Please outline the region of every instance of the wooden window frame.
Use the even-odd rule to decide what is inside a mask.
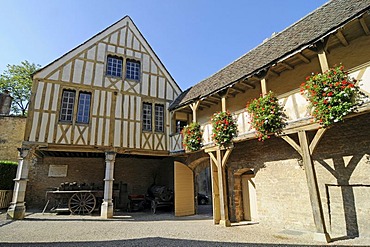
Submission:
[[[155,132],[159,132],[163,133],[164,131],[164,122],[165,118],[164,105],[162,104],[155,104],[154,111],[155,111],[154,115],[155,115],[154,125]]]
[[[124,60],[122,57],[113,55],[107,55],[106,66],[106,70],[105,74],[106,76],[122,78],[123,72],[123,68]],[[114,63],[114,61],[119,61],[122,63]],[[110,66],[110,59],[112,63]],[[120,65],[120,69],[119,67]]]
[[[77,110],[76,121],[77,124],[89,124],[90,120],[91,102],[92,95],[91,92],[80,91],[79,94]],[[89,96],[88,103],[84,102],[83,107],[81,110],[81,96],[85,96],[83,95]],[[81,111],[82,111],[82,121],[79,120],[79,116]],[[86,117],[87,121],[84,121]],[[83,100],[86,101],[86,99]],[[87,106],[87,110],[86,108]]]
[[[76,94],[76,90],[64,89],[63,90],[61,100],[60,112],[59,117],[59,122],[66,123],[73,123],[74,114],[74,110]],[[73,93],[73,97],[71,97],[71,93]],[[72,101],[72,102],[70,101],[71,99]],[[70,119],[67,118],[70,117]],[[65,101],[66,98],[66,103]]]
[[[126,59],[125,76],[125,77],[127,80],[131,80],[136,82],[140,82],[141,80],[141,61],[140,61],[133,59],[128,59],[130,58]],[[131,67],[133,66],[130,64],[134,64],[135,66]]]
[[[153,108],[152,103],[144,102],[143,101],[142,116],[142,130],[147,132],[151,132],[153,129],[152,124],[153,126],[153,118],[152,120],[153,112]],[[150,113],[146,112],[147,109],[150,109]],[[148,106],[151,108],[147,108],[146,110],[146,106]]]

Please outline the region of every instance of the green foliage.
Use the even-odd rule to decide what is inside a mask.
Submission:
[[[223,146],[227,145],[231,143],[233,138],[237,135],[237,126],[229,111],[223,111],[213,114],[211,121],[212,121],[212,128],[213,136],[212,136],[215,143],[219,146]]]
[[[347,72],[344,70],[344,66],[337,66],[323,73],[318,73],[307,77],[305,82],[301,83],[301,93],[307,96],[310,103],[310,108],[313,108],[312,116],[314,117],[314,120],[325,127],[337,122],[343,121],[343,117],[355,110],[355,106],[357,105],[360,92],[355,79],[349,77]]]
[[[5,161],[1,161],[0,159],[0,190],[12,190],[14,186],[14,182],[13,179],[15,178],[17,169],[17,162]]]
[[[195,151],[199,150],[202,146],[202,132],[200,126],[200,124],[196,122],[192,122],[192,123],[184,127],[182,131],[183,137],[183,144],[184,148],[190,151]]]
[[[270,138],[269,134],[276,133],[280,133],[284,125],[284,121],[283,123],[284,117],[283,108],[279,104],[278,99],[274,95],[271,91],[263,97],[262,95],[258,98],[253,100],[247,104],[247,110],[251,116],[251,124],[257,132],[257,136],[259,141],[263,141]]]
[[[29,100],[31,95],[32,79],[32,74],[42,66],[26,61],[22,61],[20,65],[7,65],[7,69],[0,76],[0,91],[8,90],[13,98],[11,109],[14,114],[19,115],[26,116],[27,110],[29,104]]]

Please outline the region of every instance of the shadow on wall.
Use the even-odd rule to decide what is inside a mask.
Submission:
[[[351,177],[357,166],[363,158],[368,155],[364,153],[360,153],[352,156],[340,157],[335,157],[331,159],[332,163],[330,165],[328,160],[321,159],[315,160],[318,162],[335,177],[337,184],[326,184],[325,187],[326,192],[330,227],[337,224],[338,211],[342,209],[345,222],[346,235],[341,238],[349,237],[350,238],[359,237],[359,229],[357,212],[356,207],[355,188],[368,188],[366,192],[370,192],[370,185],[358,184],[350,184]],[[338,205],[338,201],[342,203],[342,205]]]
[[[370,196],[370,172],[369,168],[370,162],[370,126],[369,124],[370,114],[365,114],[357,117],[348,119],[344,122],[333,126],[326,131],[315,152],[313,158],[315,162],[316,171],[323,200],[323,206],[327,205],[326,213],[327,226],[333,236],[342,239],[360,237],[370,237],[370,206],[369,202]]]

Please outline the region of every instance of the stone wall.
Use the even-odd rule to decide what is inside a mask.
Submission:
[[[105,168],[105,162],[103,156],[101,158],[59,157],[49,157],[39,158],[31,165],[29,174],[30,180],[27,186],[26,200],[28,207],[42,209],[46,202],[45,197],[46,191],[56,187],[60,186],[60,183],[69,182],[74,182],[91,184],[92,183],[103,188],[104,184]],[[152,159],[148,158],[116,158],[114,173],[115,187],[121,186],[121,191],[120,198],[115,202],[117,207],[126,208],[129,194],[146,194],[148,188],[154,183],[158,185],[166,185],[173,190],[173,160],[169,158]],[[67,173],[67,177],[48,177],[49,165],[68,165]]]
[[[300,230],[314,230],[314,226],[310,204],[308,190],[304,171],[300,165],[298,153],[283,140],[279,138],[273,137],[267,141],[261,142],[253,140],[236,144],[228,162],[228,169],[230,216],[230,221],[238,221],[243,220],[243,201],[240,183],[241,175],[250,169],[256,174],[254,179],[257,197],[257,220],[261,223]]]
[[[313,155],[316,170],[319,183],[319,189],[323,204],[325,219],[328,229],[333,237],[354,236],[363,236],[370,237],[370,141],[370,114],[365,114],[358,117],[347,119],[344,123],[338,124],[327,130],[317,147]]]
[[[314,153],[313,158],[318,180],[320,193],[327,229],[332,238],[339,237],[370,236],[370,185],[370,113],[348,119],[328,129],[319,143]],[[243,200],[238,175],[250,169],[254,170],[257,197],[258,217],[259,222],[289,229],[315,231],[304,168],[301,165],[301,158],[295,150],[283,140],[275,136],[263,143],[256,140],[252,140],[236,144],[228,162],[228,183],[230,211],[230,220],[235,221],[243,220]],[[314,131],[309,134],[311,141],[316,131]],[[296,134],[290,136],[298,142]]]
[[[24,136],[25,127],[26,121],[26,117],[10,116],[0,116],[0,160],[18,161],[18,153],[17,148],[21,147]]]

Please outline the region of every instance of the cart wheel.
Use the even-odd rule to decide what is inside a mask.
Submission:
[[[69,200],[68,205],[69,209],[72,214],[90,214],[94,209],[96,205],[96,200],[95,196],[91,193],[90,192],[86,193],[87,192],[78,192],[73,194]]]
[[[151,204],[151,210],[153,214],[156,214],[156,209],[157,205],[154,199],[153,201],[152,199]]]

